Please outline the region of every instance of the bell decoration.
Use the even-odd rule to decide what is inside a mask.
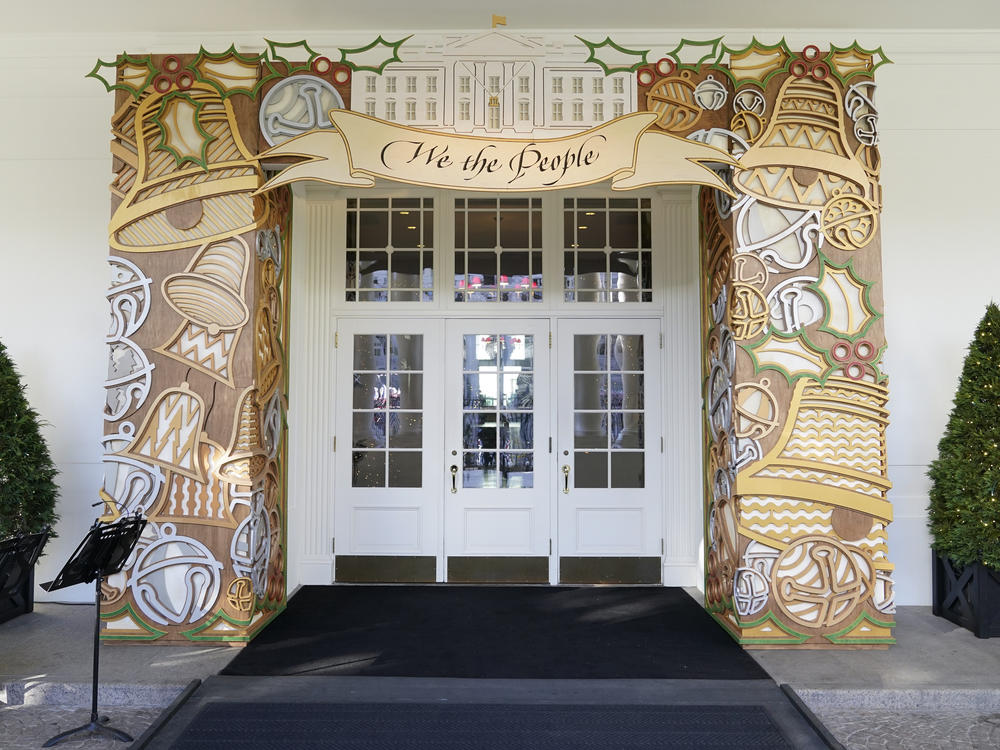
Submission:
[[[116,155],[135,166],[135,178],[111,218],[109,244],[115,250],[130,252],[156,252],[190,247],[248,231],[255,227],[255,207],[251,193],[262,184],[262,174],[239,135],[235,114],[230,100],[223,100],[209,84],[193,83],[188,90],[150,95],[139,104],[136,114],[136,154],[121,149]]]
[[[848,143],[844,127],[843,97],[839,85],[832,78],[790,77],[783,84],[776,99],[772,116],[766,130],[741,158],[734,180],[740,190],[770,204],[793,209],[808,210],[822,207],[836,195],[848,194],[866,196],[870,180],[864,166],[854,155]]]

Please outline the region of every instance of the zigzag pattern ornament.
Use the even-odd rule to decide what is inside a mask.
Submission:
[[[243,298],[250,261],[250,251],[246,242],[239,236],[205,245],[195,256],[183,273],[169,275],[162,283],[162,295],[169,305],[185,319],[169,341],[156,350],[184,362],[232,387],[234,383],[231,361],[243,329],[249,319],[249,310]]]

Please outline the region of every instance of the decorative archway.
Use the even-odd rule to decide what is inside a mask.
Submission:
[[[607,39],[599,43],[580,39],[589,56],[575,63],[595,76],[634,75],[634,108],[597,130],[643,121],[624,151],[632,160],[591,179],[701,183],[701,216],[705,470],[706,607],[742,643],[755,646],[879,646],[892,642],[892,566],[887,557],[886,400],[878,217],[881,206],[873,73],[886,59],[880,50],[810,46],[795,55],[784,42],[730,49],[721,40],[682,41],[656,63]],[[263,159],[306,153],[297,146],[311,139],[355,149],[342,179],[363,182],[392,175],[359,166],[361,139],[346,123],[365,119],[368,133],[390,124],[352,113],[352,79],[361,71],[380,77],[390,64],[405,65],[400,46],[379,37],[368,47],[341,49],[338,63],[299,43],[268,42],[266,52],[122,56],[91,71],[117,98],[112,124],[111,311],[105,445],[107,515],[143,510],[151,523],[128,567],[107,582],[102,610],[106,639],[245,642],[285,605],[287,360],[290,194],[281,177],[266,186]],[[513,119],[513,103],[487,85],[469,117],[487,130]],[[417,131],[446,143],[476,136],[443,134],[460,129],[442,113],[437,124]],[[665,144],[685,146],[682,174],[669,173]],[[554,129],[535,114],[534,143],[548,143]],[[545,56],[523,39],[492,32],[537,59]],[[341,109],[338,132],[317,113]],[[512,144],[513,129],[491,142]]]

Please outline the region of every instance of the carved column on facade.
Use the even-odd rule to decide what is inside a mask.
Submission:
[[[892,642],[894,606],[886,527],[891,520],[885,444],[888,386],[881,364],[885,345],[882,309],[879,215],[881,207],[872,54],[855,48],[824,53],[812,46],[793,56],[779,45],[731,54],[729,78],[735,89],[731,105],[730,150],[741,162],[732,177],[735,198],[703,190],[701,202],[705,354],[707,607],[742,644],[758,647],[882,646]]]
[[[289,207],[287,190],[255,197],[264,177],[258,161],[258,95],[264,67],[231,51],[222,55],[120,57],[116,62],[116,110],[113,120],[114,175],[112,185],[109,369],[105,415],[105,520],[140,511],[150,522],[123,571],[107,579],[101,607],[105,639],[176,641],[245,641],[285,605],[285,500],[284,493],[286,382],[284,344],[287,329],[286,294]]]

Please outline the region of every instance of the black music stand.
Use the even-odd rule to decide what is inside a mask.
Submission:
[[[124,742],[130,742],[134,739],[125,732],[106,725],[107,717],[99,717],[97,708],[98,696],[100,617],[101,585],[105,576],[119,572],[134,548],[147,522],[141,516],[126,516],[111,524],[96,522],[54,580],[40,585],[45,591],[53,591],[73,585],[95,581],[95,618],[91,717],[88,724],[62,733],[48,740],[42,747],[50,747],[78,733],[103,734]]]

